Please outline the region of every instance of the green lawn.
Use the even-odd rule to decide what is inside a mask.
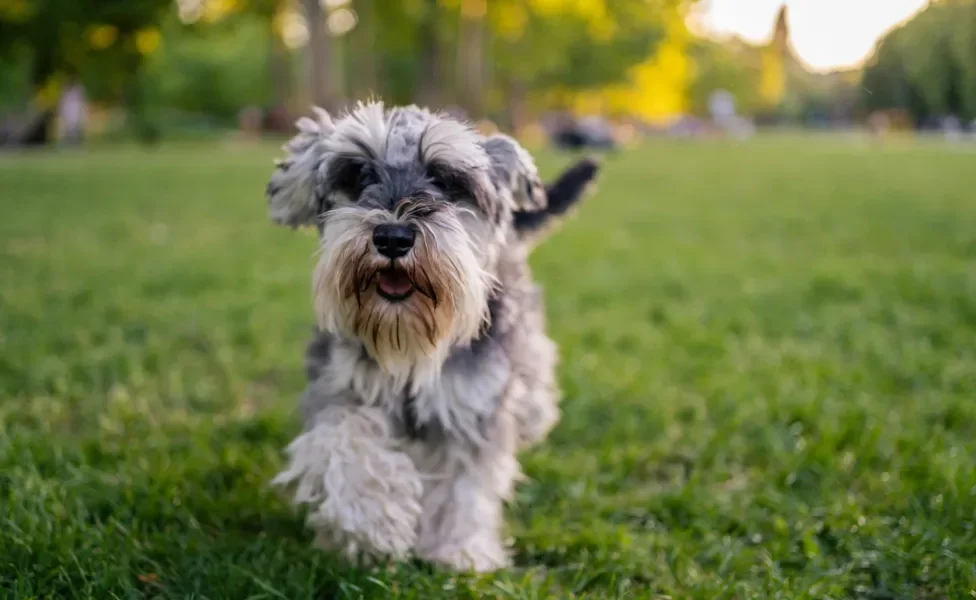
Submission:
[[[529,477],[509,511],[517,567],[487,578],[454,577],[414,564],[376,573],[354,571],[311,547],[303,522],[268,485],[299,425],[292,411],[303,384],[301,357],[312,326],[309,292],[315,237],[271,225],[262,192],[277,147],[171,146],[158,150],[100,149],[84,154],[0,155],[0,597],[7,598],[518,598],[971,598],[976,583],[976,152],[933,145],[872,147],[845,139],[763,138],[746,144],[660,141],[608,160],[599,193],[533,257],[537,278],[546,284],[551,333],[561,346],[565,417],[546,444],[522,457]],[[538,159],[545,174],[554,174],[567,158],[546,154]]]

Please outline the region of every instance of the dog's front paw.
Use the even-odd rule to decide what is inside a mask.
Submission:
[[[443,545],[428,551],[420,551],[421,558],[429,562],[442,565],[456,571],[484,573],[491,572],[508,567],[510,563],[510,559],[504,547],[497,540],[476,538],[466,543]]]
[[[415,545],[417,540],[417,525],[421,514],[419,478],[415,478],[416,486],[402,473],[390,475],[382,480],[370,477],[365,474],[358,474],[356,485],[349,486],[322,502],[308,517],[308,525],[317,532],[316,544],[324,549],[336,551],[352,561],[361,561],[370,564],[386,559],[403,560]]]
[[[308,525],[317,532],[317,545],[339,552],[349,558],[385,559],[403,559],[417,542],[417,528],[421,512],[420,500],[423,486],[415,466],[407,455],[387,447],[380,436],[367,436],[368,427],[352,428],[348,417],[339,427],[321,424],[300,436],[287,448],[291,458],[289,466],[273,480],[273,484],[290,486],[294,489],[294,503],[309,506]]]

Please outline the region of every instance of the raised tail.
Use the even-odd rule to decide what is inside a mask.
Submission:
[[[593,158],[584,158],[566,170],[553,182],[546,186],[547,205],[540,210],[524,210],[515,212],[513,226],[520,240],[536,243],[543,237],[546,232],[580,200],[584,197],[599,171],[599,164]]]

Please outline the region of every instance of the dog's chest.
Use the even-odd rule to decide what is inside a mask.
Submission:
[[[413,440],[436,443],[447,439],[482,445],[500,408],[511,376],[510,362],[498,344],[484,344],[454,351],[439,367],[417,368],[400,377],[394,377],[381,371],[374,361],[360,351],[341,347],[333,348],[330,367],[332,383],[338,387],[352,391],[362,404],[382,408],[390,417],[397,435]]]

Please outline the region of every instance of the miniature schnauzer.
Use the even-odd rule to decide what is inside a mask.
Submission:
[[[398,560],[412,556],[457,570],[491,571],[508,565],[509,557],[503,539],[503,509],[521,472],[515,453],[543,439],[558,420],[555,346],[545,333],[542,294],[531,278],[527,256],[548,226],[580,199],[599,168],[590,158],[578,162],[547,187],[540,180],[533,159],[513,138],[499,134],[484,137],[466,124],[416,106],[387,108],[380,102],[360,103],[335,121],[322,109],[297,122],[299,132],[284,148],[289,155],[277,165],[267,187],[270,219],[285,226],[318,226],[321,247],[311,281],[319,331],[305,353],[309,383],[300,403],[305,429],[288,447],[289,465],[273,481],[292,491],[294,503],[308,507],[308,522],[320,546],[352,558]]]

